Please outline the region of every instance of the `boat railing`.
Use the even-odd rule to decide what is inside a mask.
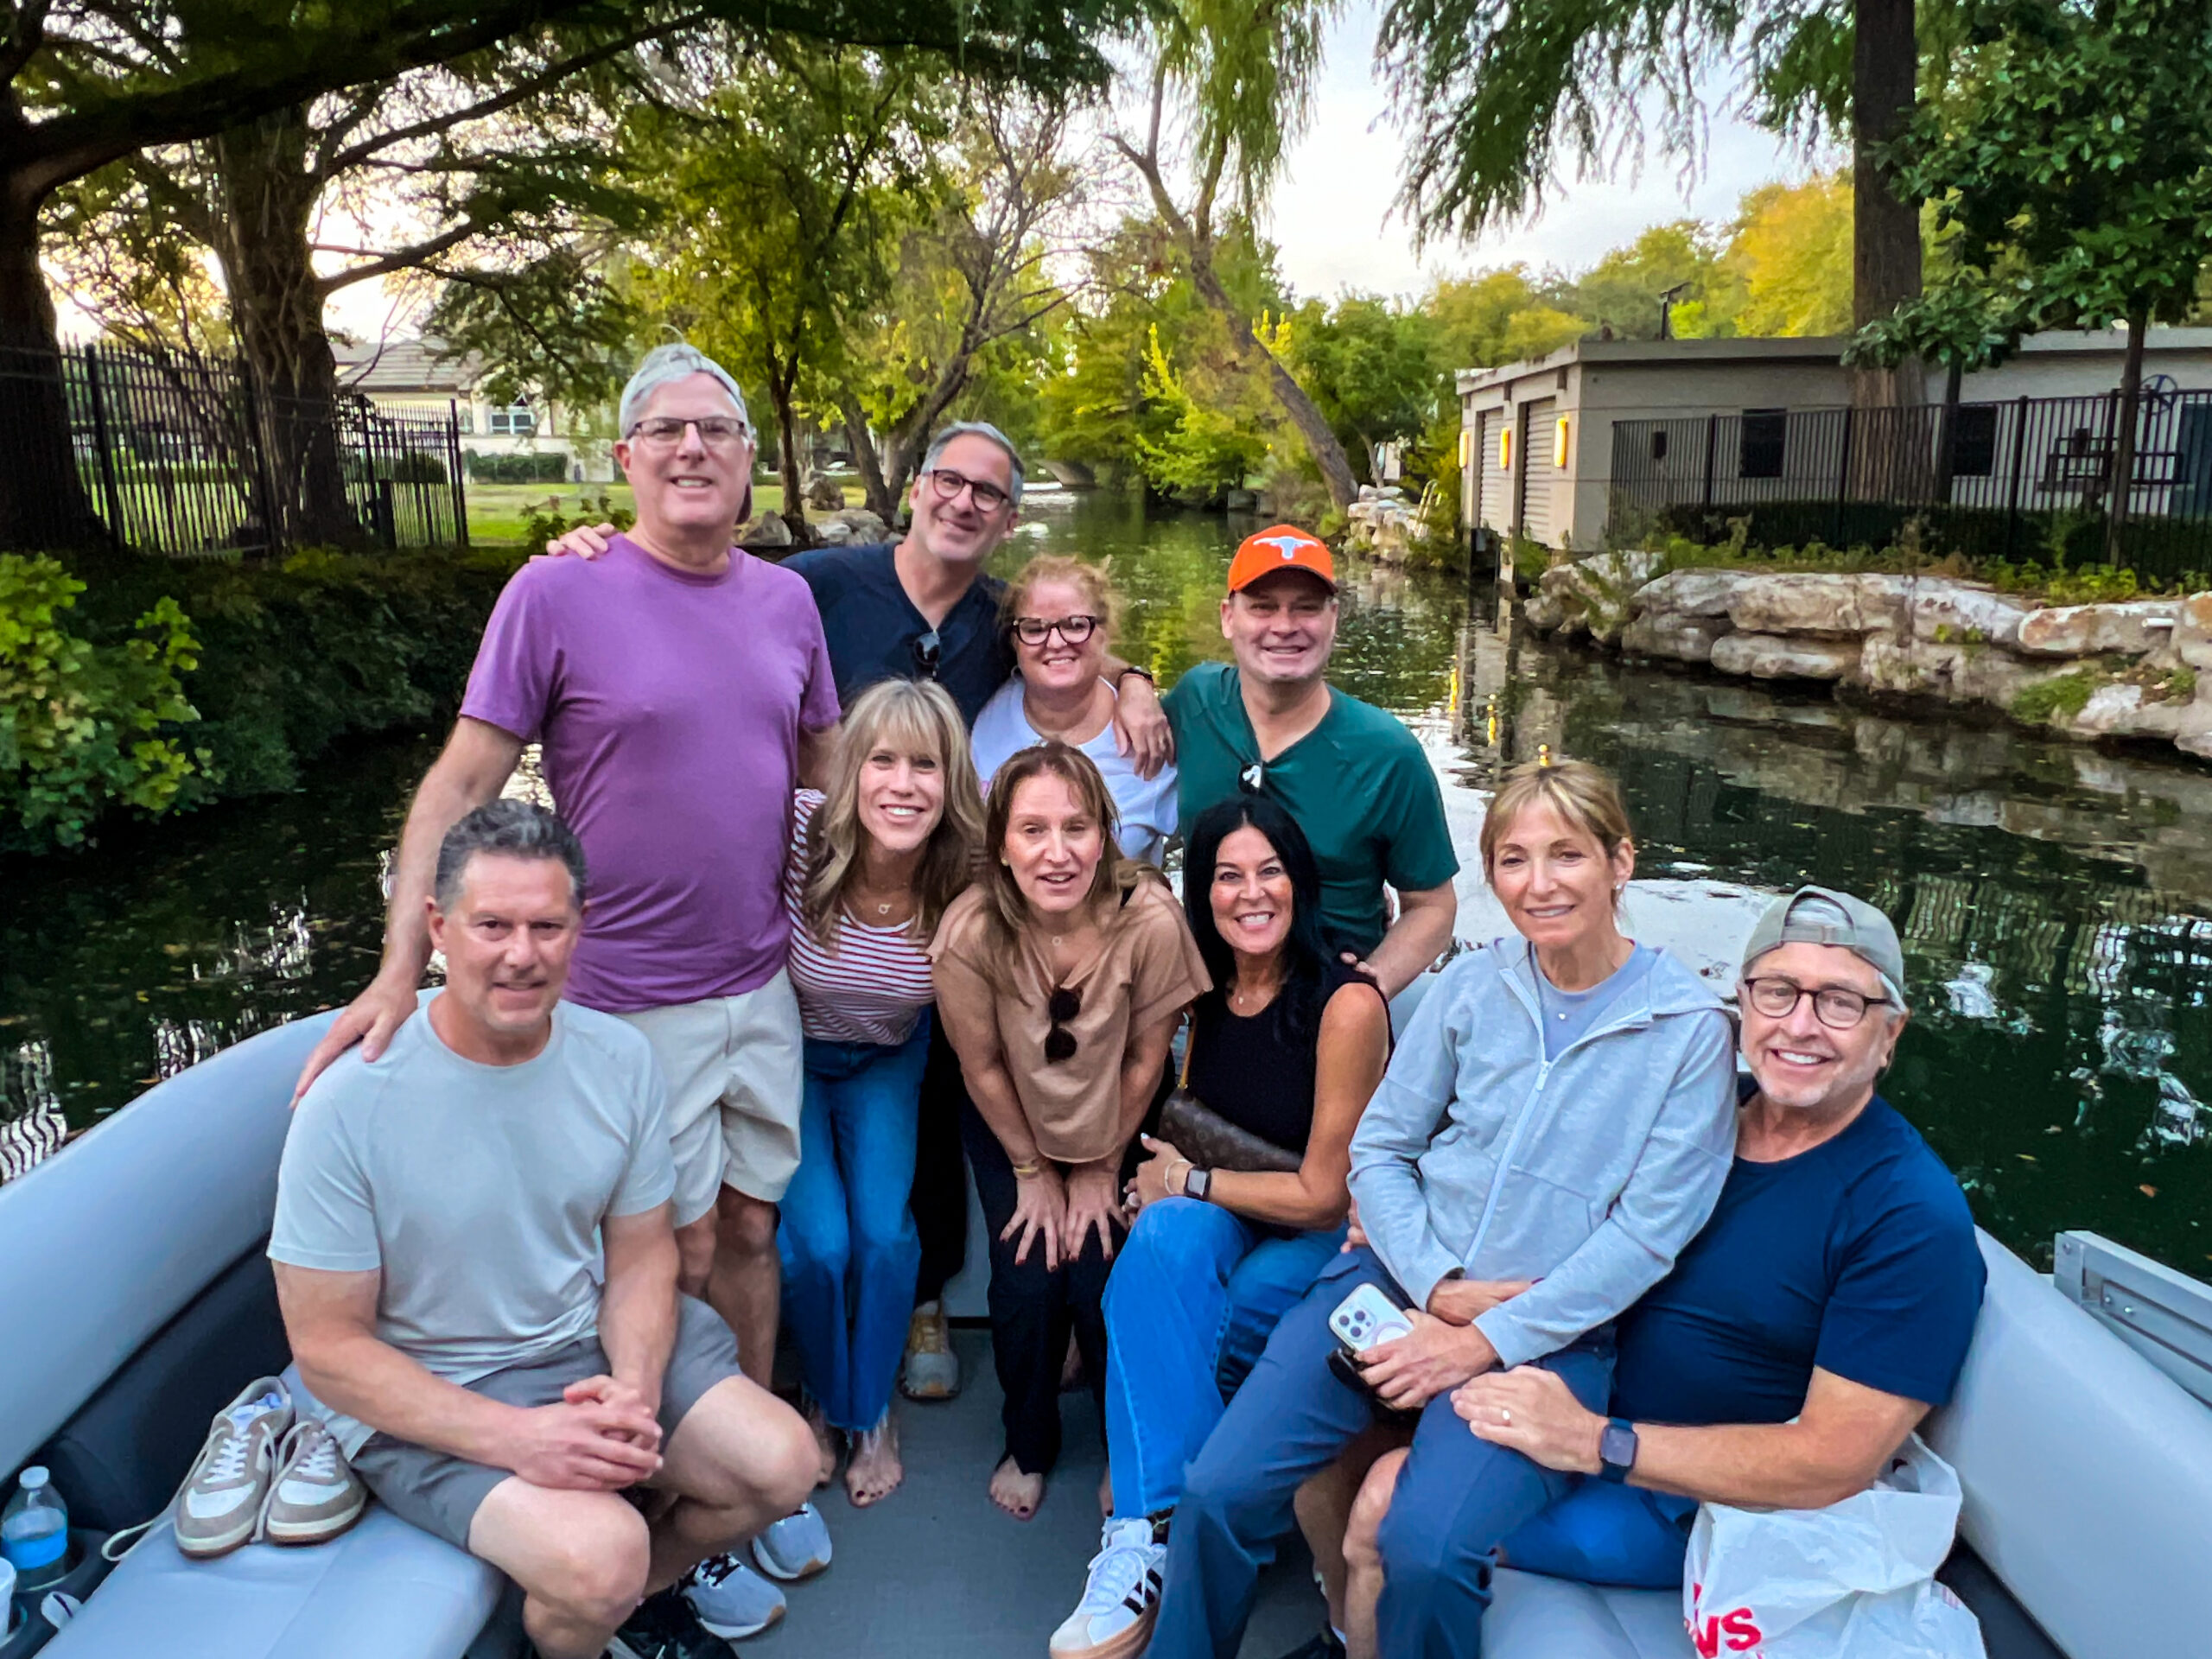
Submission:
[[[2088,1230],[2059,1233],[2054,1254],[2054,1282],[2058,1289],[2196,1397],[2212,1405],[2212,1287]]]

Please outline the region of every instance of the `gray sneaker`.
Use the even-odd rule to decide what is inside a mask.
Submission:
[[[959,1362],[950,1344],[948,1323],[940,1301],[931,1301],[920,1305],[912,1315],[899,1382],[902,1392],[915,1401],[948,1400],[957,1395],[962,1382]]]
[[[798,1510],[773,1522],[753,1541],[753,1555],[760,1570],[772,1578],[788,1583],[804,1579],[826,1569],[831,1563],[832,1544],[826,1524],[813,1503],[809,1501]]]
[[[732,1642],[761,1633],[783,1618],[787,1608],[784,1593],[732,1554],[721,1554],[702,1561],[681,1584],[682,1593],[701,1624],[714,1635]]]
[[[273,1479],[279,1445],[294,1423],[294,1408],[282,1380],[270,1376],[256,1380],[214,1418],[204,1445],[179,1493],[175,1507],[174,1527],[179,1550],[191,1559],[210,1559],[227,1554],[252,1538]]]
[[[282,1443],[264,1512],[264,1535],[271,1544],[301,1546],[319,1544],[341,1535],[360,1517],[368,1500],[366,1489],[351,1470],[336,1440],[321,1421],[309,1418],[298,1421]]]

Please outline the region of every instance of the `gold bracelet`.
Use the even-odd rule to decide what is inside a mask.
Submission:
[[[1044,1167],[1042,1159],[1011,1163],[1013,1173],[1018,1179],[1033,1179],[1042,1175]]]
[[[1175,1171],[1179,1166],[1183,1172],[1186,1181],[1189,1172],[1195,1166],[1192,1161],[1187,1159],[1179,1159],[1171,1163],[1163,1180],[1164,1188],[1173,1196],[1187,1196],[1185,1189],[1176,1182]]]

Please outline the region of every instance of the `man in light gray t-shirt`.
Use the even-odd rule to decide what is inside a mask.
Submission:
[[[620,1628],[630,1650],[658,1656],[703,1649],[699,1611],[673,1587],[702,1560],[739,1546],[803,1501],[818,1464],[812,1436],[798,1414],[741,1374],[729,1327],[702,1303],[679,1295],[664,1085],[646,1039],[618,1019],[559,1001],[583,914],[584,857],[573,833],[552,814],[521,800],[499,800],[465,817],[443,838],[428,919],[447,963],[447,987],[401,1027],[378,1065],[345,1057],[319,1078],[298,1107],[282,1161],[270,1253],[297,1370],[368,1489],[398,1516],[494,1564],[524,1589],[524,1624],[542,1659],[596,1659]],[[623,1493],[638,1484],[676,1495],[651,1526]]]

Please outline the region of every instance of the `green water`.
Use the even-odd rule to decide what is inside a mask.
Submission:
[[[1888,1090],[1959,1173],[1984,1224],[2041,1265],[2061,1227],[2090,1228],[2203,1277],[2212,1271],[2212,771],[2176,762],[2037,741],[2000,728],[1891,716],[1808,692],[1781,692],[1546,645],[1459,579],[1352,567],[1333,678],[1408,720],[1435,760],[1464,855],[1498,771],[1543,746],[1604,763],[1622,776],[1643,846],[1630,926],[1718,974],[1732,957],[1764,894],[1808,879],[1866,893],[1897,917],[1906,940],[1916,1007]],[[0,1079],[9,1115],[84,1127],[224,1043],[344,998],[372,970],[379,932],[379,877],[407,791],[435,751],[429,737],[365,748],[324,768],[302,791],[124,836],[87,856],[0,868]],[[1216,618],[1224,569],[1240,525],[1198,516],[1147,519],[1131,504],[1093,497],[1033,507],[1028,529],[999,556],[1001,571],[1047,548],[1107,556],[1128,605],[1119,648],[1168,681],[1192,663],[1224,653]],[[1463,938],[1497,926],[1476,876],[1461,880]]]

